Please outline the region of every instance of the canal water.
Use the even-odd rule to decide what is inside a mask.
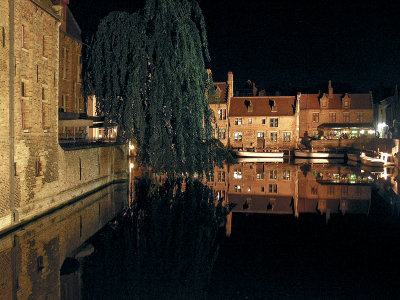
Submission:
[[[369,168],[358,165],[348,165],[340,161],[310,164],[303,161],[283,162],[278,160],[265,162],[244,160],[237,164],[215,169],[207,178],[207,185],[212,188],[217,198],[227,210],[219,210],[212,216],[210,206],[201,205],[190,209],[179,206],[172,212],[164,206],[158,216],[152,211],[148,227],[137,226],[144,218],[133,218],[135,226],[123,222],[106,228],[91,241],[96,249],[95,253],[86,260],[83,276],[83,298],[89,299],[311,299],[397,298],[400,291],[399,281],[400,277],[400,208],[398,194],[398,170],[394,168]]]
[[[373,168],[336,161],[309,163],[302,161],[261,161],[243,160],[236,164],[215,169],[204,181],[206,187],[197,182],[185,182],[180,185],[168,184],[159,189],[142,179],[135,188],[130,184],[129,191],[138,195],[123,216],[108,222],[113,214],[105,215],[107,211],[117,212],[107,195],[114,193],[106,190],[38,220],[0,239],[0,299],[253,299],[334,299],[397,298],[400,291],[400,219],[399,174],[396,168]],[[149,202],[145,196],[155,194],[155,200]],[[135,176],[135,167],[130,170]]]

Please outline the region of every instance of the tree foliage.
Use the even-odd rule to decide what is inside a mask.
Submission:
[[[210,170],[218,158],[216,150],[221,151],[221,144],[212,137],[211,117],[212,113],[207,102],[206,93],[211,90],[212,82],[206,72],[204,58],[209,59],[204,18],[197,2],[188,0],[148,0],[143,10],[136,13],[115,12],[111,13],[101,21],[88,51],[88,58],[84,73],[85,95],[96,95],[97,112],[105,117],[106,124],[117,123],[120,137],[134,140],[137,145],[139,162],[146,166],[150,166],[156,172],[179,174],[186,172],[192,174]]]

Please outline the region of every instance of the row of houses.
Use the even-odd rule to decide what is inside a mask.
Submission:
[[[228,72],[228,81],[214,83],[217,95],[209,98],[210,106],[215,116],[215,137],[219,138],[224,145],[236,149],[259,151],[277,149],[286,150],[296,148],[301,140],[305,137],[330,139],[349,138],[375,134],[373,123],[374,114],[372,93],[358,94],[335,94],[330,80],[328,87],[328,92],[321,94],[305,94],[299,93],[294,96],[234,96],[234,89],[233,72]]]

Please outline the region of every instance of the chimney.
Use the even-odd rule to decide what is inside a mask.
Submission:
[[[331,82],[331,80],[329,80],[328,91],[328,97],[331,98],[333,97],[333,90]]]
[[[229,99],[234,96],[233,90],[234,86],[233,88],[233,74],[230,70],[228,73],[228,82],[227,80],[228,86],[228,99]]]

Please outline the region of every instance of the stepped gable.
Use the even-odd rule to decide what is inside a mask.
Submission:
[[[210,104],[223,103],[227,103],[228,101],[228,84],[225,82],[217,82],[213,84],[216,90],[216,95],[218,98],[217,100],[214,96],[210,96],[208,100]]]
[[[295,111],[295,96],[271,96],[269,97],[232,97],[230,104],[229,112],[230,116],[290,116],[294,115]],[[247,108],[252,105],[252,110]],[[273,106],[275,104],[275,111],[273,111]]]

